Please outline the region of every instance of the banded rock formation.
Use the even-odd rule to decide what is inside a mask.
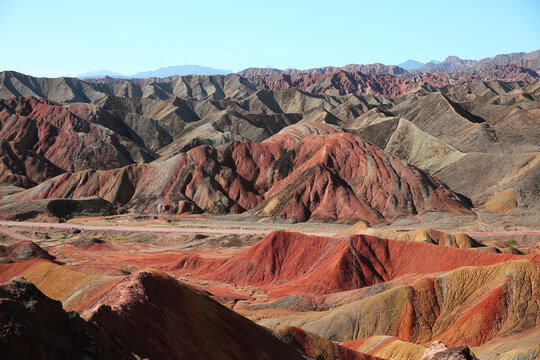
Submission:
[[[418,169],[410,166],[351,134],[337,133],[326,125],[312,124],[307,129],[328,135],[306,136],[298,132],[285,131],[261,143],[235,142],[223,147],[201,146],[167,159],[161,159],[148,164],[140,164],[109,171],[88,170],[71,174],[67,173],[46,181],[31,189],[9,196],[10,200],[36,200],[46,198],[79,198],[97,195],[110,202],[138,212],[150,212],[195,213],[204,211],[212,214],[241,213],[249,210],[248,215],[257,217],[291,219],[304,222],[309,219],[378,222],[429,211],[445,211],[463,214],[470,212],[466,201],[452,192],[441,182]]]

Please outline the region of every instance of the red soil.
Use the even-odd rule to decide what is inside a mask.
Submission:
[[[540,255],[525,256],[489,253],[473,250],[459,249],[422,243],[388,240],[364,235],[336,238],[315,237],[297,233],[273,232],[248,249],[228,259],[211,259],[203,258],[198,255],[180,255],[180,260],[166,270],[192,272],[197,274],[200,278],[223,281],[244,285],[264,286],[273,290],[288,288],[316,294],[322,294],[355,289],[387,281],[409,274],[427,274],[447,271],[463,266],[473,265],[477,266],[493,264],[510,260],[527,258],[540,263]]]
[[[33,259],[29,260],[11,263],[0,263],[0,283],[2,283],[10,280],[12,277],[19,276],[26,270],[30,268],[38,263],[48,261],[43,259]]]

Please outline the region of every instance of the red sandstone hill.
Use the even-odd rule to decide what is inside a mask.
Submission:
[[[261,143],[242,141],[219,147],[200,146],[170,158],[157,160],[148,164],[131,165],[120,169],[105,171],[90,170],[60,175],[33,188],[11,196],[9,200],[35,200],[47,198],[81,198],[91,196],[99,196],[108,201],[139,212],[195,213],[204,211],[213,214],[240,213],[248,211],[247,216],[304,221],[310,219],[379,222],[430,211],[443,211],[463,214],[470,212],[466,203],[437,179],[348,133],[329,133],[328,125],[316,124],[308,125],[308,131],[327,135],[311,136],[291,134],[291,128]]]
[[[0,181],[14,184],[19,186],[28,187],[66,171],[77,171],[89,168],[98,169],[111,169],[127,165],[143,158],[151,159],[153,158],[131,141],[101,126],[93,124],[70,111],[67,107],[44,99],[14,97],[7,100],[0,100]],[[85,107],[87,112],[91,111],[91,105],[79,103],[79,107]]]
[[[251,79],[260,87],[271,90],[275,90],[287,88],[295,88],[315,94],[344,95],[351,94],[370,94],[383,97],[394,98],[400,96],[409,91],[412,87],[396,77],[387,74],[383,75],[379,75],[357,71],[350,71],[338,70],[333,72],[320,74],[316,73],[312,73],[295,77],[288,75],[279,75],[259,76]]]
[[[449,85],[460,85],[491,81],[520,82],[532,83],[540,79],[540,75],[531,69],[515,64],[504,64],[500,65],[488,65],[471,71],[452,74],[442,72],[434,73],[409,73],[395,76],[387,74],[376,74],[353,69],[337,68],[331,72],[319,72],[295,74],[284,73],[254,76],[250,78],[259,87],[271,90],[294,88],[314,94],[342,95],[353,94],[368,94],[391,99],[399,97],[419,86],[443,87]]]
[[[451,346],[463,345],[484,347],[484,351],[491,352],[494,359],[505,358],[496,356],[493,346],[504,345],[509,350],[523,347],[523,351],[537,356],[540,352],[538,339],[540,335],[537,319],[537,304],[540,292],[536,285],[539,281],[540,268],[538,262],[523,259],[503,262],[487,266],[464,266],[447,272],[410,276],[394,281],[365,288],[361,291],[328,295],[327,308],[320,311],[287,310],[287,306],[241,313],[256,320],[260,324],[271,328],[284,325],[297,326],[331,340],[340,342],[383,335],[396,337],[403,341],[426,345],[437,339]],[[377,356],[388,357],[378,352],[368,352]],[[367,352],[365,348],[351,347],[356,350]],[[336,305],[335,300],[342,302]]]
[[[176,275],[188,272],[202,286],[209,280],[207,289],[218,295],[220,283],[234,289],[253,289],[276,300],[268,302],[253,299],[251,305],[237,303],[233,309],[262,325],[275,329],[274,336],[214,301],[159,271],[135,271],[127,277],[92,275],[78,272],[42,259],[33,259],[0,265],[0,278],[7,279],[20,274],[33,283],[47,296],[61,301],[65,309],[77,311],[90,324],[96,325],[123,350],[150,359],[167,358],[166,352],[176,358],[183,354],[189,358],[197,350],[206,358],[245,358],[260,347],[261,354],[288,348],[291,356],[324,359],[369,359],[363,355],[348,351],[329,341],[349,341],[363,337],[366,341],[347,343],[352,349],[388,359],[417,359],[407,353],[411,347],[422,353],[432,340],[441,340],[449,345],[484,346],[489,353],[497,353],[491,346],[506,346],[504,352],[525,346],[525,350],[535,355],[534,340],[538,338],[537,316],[538,282],[540,259],[536,256],[503,255],[413,242],[387,240],[368,236],[332,238],[312,237],[296,233],[277,232],[269,235],[252,247],[228,258],[214,259],[170,252],[166,254],[139,253],[145,264],[155,264]],[[24,328],[18,334],[46,338],[41,332],[54,332],[57,324],[35,310],[43,308],[35,303],[39,298],[14,297],[1,293],[0,308],[8,301],[21,310],[0,312],[0,318],[6,314],[17,314],[7,322],[9,331],[16,331],[18,323],[34,322],[31,330]],[[95,259],[136,264],[135,258],[124,252],[115,251],[102,254],[94,253]],[[380,334],[401,339],[394,348],[386,340],[379,350],[370,347]],[[74,325],[64,324],[83,345],[88,337],[82,336]],[[54,343],[39,344],[35,347],[48,347],[53,355],[57,350]],[[314,306],[303,308],[301,297],[313,302]],[[96,340],[96,352],[106,345]],[[50,310],[58,320],[64,316]],[[92,259],[87,266],[99,266]],[[0,331],[0,346],[5,343]],[[67,335],[58,331],[64,340]],[[286,358],[287,353],[277,353]]]
[[[242,285],[266,286],[276,288],[296,289],[296,293],[300,292],[322,294],[351,290],[389,281],[409,274],[428,274],[451,270],[464,266],[478,266],[495,264],[510,260],[528,258],[518,255],[497,254],[415,242],[389,240],[364,235],[330,238],[304,235],[299,233],[273,232],[264,237],[259,243],[228,259],[212,259],[202,258],[196,255],[186,255],[173,265],[170,270],[192,272],[203,278],[229,282]],[[540,262],[539,256],[527,256],[537,262]]]

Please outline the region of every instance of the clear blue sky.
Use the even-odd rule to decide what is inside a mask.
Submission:
[[[297,0],[249,1],[164,1],[69,0],[57,1],[33,0],[0,0],[0,70],[14,70],[41,76],[75,75],[83,72],[104,69],[128,74],[173,65],[196,64],[237,71],[250,66],[263,66],[307,68],[331,65],[340,66],[352,63],[374,63],[397,64],[410,58],[425,62],[433,59],[442,60],[449,54],[464,58],[479,59],[505,53],[540,49],[540,0],[394,1],[301,1]]]

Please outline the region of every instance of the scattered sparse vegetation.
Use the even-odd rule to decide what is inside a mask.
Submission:
[[[126,236],[115,236],[111,238],[113,239],[111,240],[119,241],[128,240],[128,237]]]
[[[511,246],[516,247],[520,245],[513,239],[509,239],[505,241],[505,243]]]

